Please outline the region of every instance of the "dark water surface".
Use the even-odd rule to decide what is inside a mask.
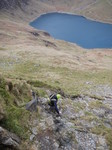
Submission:
[[[54,38],[64,40],[73,43],[75,43],[80,46],[84,48],[90,49],[91,48],[112,48],[112,24],[103,23],[89,20],[84,17],[80,16],[67,14],[61,13],[50,13],[42,15],[41,16],[29,24],[32,26],[38,29],[46,31]]]

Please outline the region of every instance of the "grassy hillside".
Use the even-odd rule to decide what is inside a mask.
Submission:
[[[27,80],[30,79],[34,80],[38,79],[38,80],[46,82],[52,85],[60,87],[69,93],[76,93],[76,91],[81,94],[83,87],[87,88],[91,85],[86,84],[86,81],[92,83],[91,86],[98,84],[108,83],[111,84],[111,76],[112,68],[110,64],[112,63],[112,51],[104,49],[105,50],[94,50],[94,51],[83,49],[74,44],[71,44],[63,41],[55,40],[47,34],[40,31],[35,30],[28,26],[25,27],[24,24],[20,24],[14,23],[10,21],[5,22],[0,20],[1,31],[0,52],[0,71],[4,76],[12,78],[22,78]]]
[[[10,20],[15,20],[21,22],[29,22],[31,21],[38,16],[43,13],[55,11],[67,12],[70,13],[82,15],[88,18],[96,20],[105,22],[112,23],[112,1],[110,0],[82,0],[84,1],[76,0],[78,1],[70,0],[71,1],[63,0],[59,1],[51,0],[45,0],[47,1],[41,0],[36,0],[22,1],[20,0],[16,1],[14,0],[13,2],[9,1],[1,1],[1,3],[0,5],[2,9],[1,8],[0,17],[3,18],[7,18],[7,20],[10,16]]]

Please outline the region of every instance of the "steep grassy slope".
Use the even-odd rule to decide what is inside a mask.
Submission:
[[[6,0],[4,1],[0,1],[0,9],[15,9],[19,7],[21,8],[24,6],[22,5],[27,5],[28,4],[28,0],[12,0],[14,1],[10,0]]]
[[[43,80],[52,84],[61,86],[62,88],[66,87],[68,92],[75,92],[78,84],[79,88],[79,92],[81,87],[86,85],[85,82],[88,81],[92,82],[93,79],[93,85],[101,81],[101,83],[111,81],[111,72],[112,68],[110,64],[112,61],[111,57],[112,51],[105,50],[101,51],[87,51],[83,50],[79,47],[73,44],[70,44],[63,41],[58,41],[53,39],[48,35],[39,31],[34,30],[28,27],[24,27],[24,25],[10,22],[4,23],[4,21],[1,21],[1,39],[0,43],[1,47],[0,54],[1,52],[0,59],[0,69],[2,74],[14,76],[20,78],[22,77],[28,79],[26,78],[38,79]],[[71,86],[74,82],[74,87]],[[71,89],[68,88],[71,87]]]
[[[95,20],[100,20],[100,21],[112,23],[112,1],[110,0],[82,0],[84,1],[76,0],[78,1],[70,0],[71,1],[63,0],[59,1],[51,0],[44,1],[38,0],[31,0],[27,1],[19,0],[14,0],[12,1],[1,1],[0,3],[1,13],[0,17],[6,17],[7,15],[11,17],[10,19],[18,21],[26,21],[28,22],[32,20],[38,16],[43,13],[55,11],[67,12],[77,14],[82,15]],[[16,13],[15,11],[16,8]]]
[[[11,22],[0,21],[1,30],[0,51],[1,55],[0,56],[0,69],[2,74],[8,76],[16,77],[21,78],[27,79],[28,78],[44,80],[44,81],[61,87],[65,89],[70,93],[74,93],[78,87],[78,91],[81,92],[80,89],[87,86],[86,81],[91,82],[93,86],[97,83],[105,83],[107,82],[111,84],[111,76],[112,66],[110,65],[112,62],[112,50],[102,50],[104,51],[97,50],[91,51],[87,51],[79,47],[74,44],[72,44],[62,41],[55,40],[48,35],[48,34],[37,31],[27,26],[25,28],[23,24],[19,24]]]

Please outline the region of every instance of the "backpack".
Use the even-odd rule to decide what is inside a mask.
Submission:
[[[51,94],[49,97],[51,101],[55,95],[56,94]]]

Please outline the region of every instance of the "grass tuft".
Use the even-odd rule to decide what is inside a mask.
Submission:
[[[112,129],[108,128],[103,125],[99,125],[101,126],[97,126],[92,129],[92,131],[95,135],[96,134],[100,135],[105,136],[107,143],[109,147],[109,150],[112,150]]]

